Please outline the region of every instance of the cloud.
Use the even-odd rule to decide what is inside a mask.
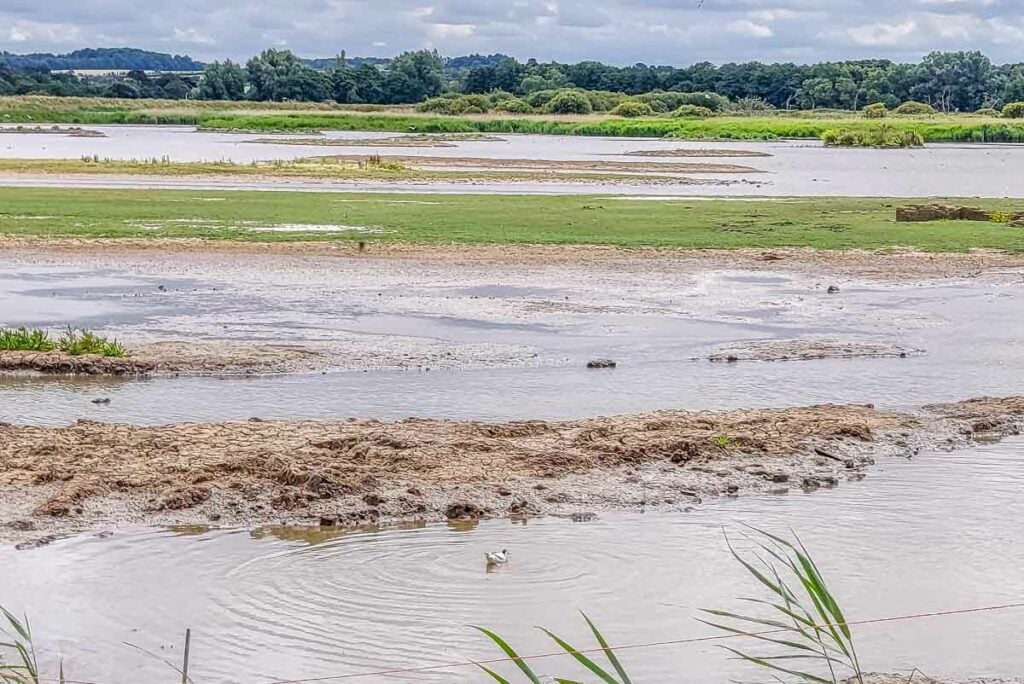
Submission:
[[[917,24],[912,19],[904,22],[896,24],[877,22],[873,24],[850,28],[847,32],[848,36],[855,44],[867,46],[893,46],[898,45],[917,31]]]
[[[730,32],[750,37],[759,38],[771,38],[774,34],[773,30],[767,25],[756,23],[748,19],[742,19],[731,22],[726,26]]]
[[[383,55],[428,47],[449,55],[502,52],[520,57],[572,61],[594,59],[616,64],[688,64],[700,61],[813,61],[833,59],[886,57],[912,61],[935,49],[980,49],[998,62],[1019,61],[1024,32],[1023,0],[706,0],[698,8],[699,0],[507,0],[498,3],[473,0],[293,0],[283,3],[266,0],[177,0],[173,3],[142,3],[134,0],[6,0],[0,3],[0,43],[14,51],[64,51],[85,46],[131,46],[192,55],[200,59],[243,59],[268,46],[286,46],[304,56]]]

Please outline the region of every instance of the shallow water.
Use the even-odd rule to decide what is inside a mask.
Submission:
[[[1024,286],[977,279],[907,286],[845,281],[839,294],[827,295],[820,280],[782,272],[747,273],[725,270],[689,274],[541,268],[513,276],[504,268],[414,267],[392,273],[383,266],[373,272],[345,259],[305,260],[298,271],[292,262],[215,260],[179,263],[173,271],[160,261],[134,267],[0,263],[0,324],[57,327],[70,324],[125,338],[275,341],[297,343],[348,339],[373,349],[416,349],[418,345],[492,345],[519,362],[515,367],[489,368],[344,371],[300,375],[221,378],[159,378],[143,380],[9,376],[0,379],[0,421],[59,425],[81,418],[151,424],[249,418],[435,417],[479,419],[574,418],[668,408],[724,408],[854,402],[901,408],[980,395],[1019,394],[1024,377]],[[715,364],[702,360],[717,347],[743,341],[816,337],[878,341],[924,352],[910,357]],[[585,361],[598,357],[617,360],[615,370],[587,371]],[[91,404],[98,397],[110,397],[111,404]]]
[[[90,155],[118,159],[168,158],[175,161],[230,161],[241,162],[345,154],[387,154],[446,157],[477,157],[483,159],[602,160],[658,164],[676,161],[733,163],[756,168],[766,173],[743,176],[732,174],[693,174],[693,178],[732,182],[727,184],[625,186],[598,182],[493,184],[353,182],[330,182],[294,179],[284,182],[249,179],[234,180],[10,177],[0,179],[0,185],[27,185],[83,187],[167,187],[276,190],[398,190],[424,192],[496,192],[692,196],[726,196],[749,195],[799,196],[816,195],[926,197],[1024,197],[1024,176],[1009,171],[1024,166],[1024,145],[933,144],[918,150],[833,149],[811,141],[757,142],[700,142],[573,136],[502,135],[500,141],[463,141],[446,148],[331,147],[246,142],[276,136],[197,131],[189,127],[160,126],[94,126],[107,134],[107,138],[80,138],[44,134],[0,135],[0,158],[75,159]],[[623,156],[629,150],[710,149],[750,150],[769,153],[771,157],[683,159]],[[326,132],[326,138],[369,139],[399,137],[394,133]]]
[[[344,674],[496,657],[496,651],[466,626],[476,623],[497,629],[524,653],[550,652],[553,646],[531,628],[538,624],[551,627],[575,645],[590,644],[576,609],[587,610],[615,644],[694,638],[710,632],[692,619],[702,607],[742,608],[734,599],[758,590],[726,553],[722,525],[736,533],[744,522],[777,531],[795,529],[814,553],[851,620],[1011,603],[1024,596],[1024,496],[1024,439],[959,452],[927,454],[910,461],[884,459],[865,481],[814,494],[761,495],[704,504],[690,514],[605,513],[589,524],[548,517],[523,523],[501,520],[459,526],[439,524],[363,533],[291,529],[209,531],[194,529],[119,532],[109,539],[78,537],[32,551],[0,550],[0,603],[28,612],[47,656],[60,651],[70,675],[113,683],[147,681],[174,675],[165,665],[120,643],[127,640],[178,663],[184,627],[193,628],[192,673],[200,682],[253,682]],[[1024,671],[1019,635],[1024,627],[1024,610],[870,625],[855,629],[865,668],[889,671],[920,668],[931,676],[1020,676]],[[747,672],[710,643],[624,651],[622,657],[637,681],[726,682]],[[472,667],[405,677],[368,676],[357,681],[482,682]],[[513,552],[509,566],[486,573],[481,554],[505,546]],[[538,661],[540,672],[581,675],[561,659]]]

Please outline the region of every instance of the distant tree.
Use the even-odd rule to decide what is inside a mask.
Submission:
[[[246,71],[239,65],[229,60],[223,62],[213,62],[205,68],[198,94],[202,99],[215,100],[240,100],[245,98],[247,77]]]

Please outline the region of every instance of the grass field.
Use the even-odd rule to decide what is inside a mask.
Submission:
[[[894,223],[894,208],[901,200],[825,198],[797,199],[634,201],[602,197],[446,195],[421,195],[390,193],[334,193],[87,190],[0,188],[0,234],[19,235],[94,237],[195,237],[255,241],[323,240],[404,242],[430,244],[597,244],[633,247],[717,248],[804,246],[825,249],[912,247],[929,251],[965,251],[976,247],[1024,252],[1024,229],[993,223],[963,222]],[[1001,211],[1024,210],[1024,201],[965,200],[960,203]]]
[[[837,128],[858,132],[886,127],[896,133],[915,132],[926,142],[1024,142],[1024,121],[969,115],[937,115],[926,117],[890,117],[872,120],[851,112],[845,115],[832,112],[782,112],[772,116],[695,119],[650,118],[627,119],[605,115],[571,116],[536,115],[520,116],[495,114],[461,117],[440,116],[414,113],[407,107],[362,107],[297,103],[270,103],[142,100],[112,100],[96,98],[52,98],[37,96],[0,98],[0,123],[124,124],[170,124],[193,125],[216,130],[279,131],[348,130],[435,133],[517,133],[646,137],[674,137],[684,139],[737,139],[818,138],[827,130]]]

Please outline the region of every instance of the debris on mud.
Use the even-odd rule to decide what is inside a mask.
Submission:
[[[935,406],[920,414],[889,413],[858,405],[829,405],[782,409],[689,412],[667,411],[565,422],[534,421],[492,424],[478,422],[410,419],[388,423],[373,420],[236,422],[145,427],[79,421],[63,428],[4,426],[0,452],[0,537],[29,537],[21,520],[32,519],[38,534],[124,524],[208,521],[214,515],[227,525],[286,520],[346,524],[408,519],[475,519],[492,515],[561,513],[642,506],[681,507],[703,497],[730,496],[745,490],[771,491],[788,482],[813,490],[860,478],[878,455],[907,453],[926,446],[961,446],[971,443],[975,432],[1010,434],[1016,432],[1024,410],[1024,396]]]
[[[767,361],[817,360],[824,359],[874,357],[895,357],[902,358],[923,353],[920,349],[907,348],[883,342],[867,342],[824,339],[797,339],[793,340],[767,340],[746,342],[717,350],[707,357],[711,362]]]
[[[617,367],[617,362],[610,359],[595,359],[588,362],[585,366],[589,369],[609,369]]]
[[[1017,227],[1024,226],[1024,212],[1005,212],[989,211],[975,207],[941,204],[926,204],[922,205],[910,205],[897,207],[895,211],[895,222],[923,222],[943,220],[955,220],[1002,223]]]

